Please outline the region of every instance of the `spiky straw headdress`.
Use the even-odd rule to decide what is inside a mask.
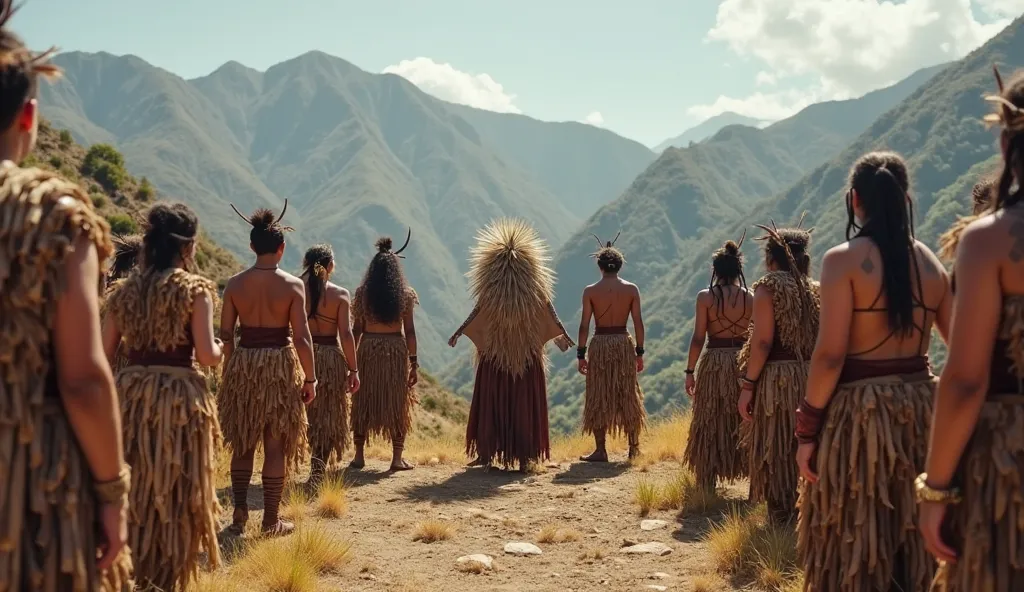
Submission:
[[[755,238],[755,240],[764,241],[778,245],[784,250],[788,265],[790,274],[799,288],[799,296],[805,319],[813,318],[817,313],[817,306],[814,301],[811,292],[811,279],[801,271],[789,245],[782,233],[786,231],[777,227],[773,219],[770,219],[770,226],[758,224],[754,226],[765,231],[765,235]],[[809,235],[813,232],[814,228],[801,229],[806,216],[806,211],[801,216],[795,229]]]
[[[986,101],[994,104],[996,112],[985,116],[983,120],[989,125],[999,125],[1009,132],[1014,133],[1024,132],[1024,108],[1019,107],[1005,97],[1001,96],[1005,89],[1002,77],[997,67],[993,64],[993,70],[1000,95],[989,95],[985,97]]]
[[[549,305],[553,297],[554,274],[548,265],[550,259],[547,246],[535,230],[525,220],[502,218],[493,221],[477,234],[477,244],[471,249],[470,269],[467,275],[471,292],[477,301],[478,313],[487,319],[489,338],[486,346],[480,349],[480,355],[491,358],[501,369],[517,374],[524,372],[534,355],[542,353],[545,340],[538,334],[550,317]]]

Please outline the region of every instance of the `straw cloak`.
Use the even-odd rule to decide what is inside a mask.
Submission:
[[[357,437],[383,437],[398,445],[402,444],[412,424],[412,410],[417,401],[415,387],[409,387],[408,383],[411,367],[406,339],[402,330],[392,333],[362,333],[357,350],[358,367],[360,371],[360,388],[352,397],[352,428]],[[369,318],[363,287],[359,287],[354,295],[352,307],[355,325],[365,327],[367,322],[374,322]],[[403,315],[408,314],[419,302],[417,293],[410,286],[405,294]]]
[[[962,493],[961,504],[947,506],[944,536],[958,552],[958,562],[940,565],[932,586],[934,592],[967,592],[977,590],[1008,592],[1024,589],[1024,495],[1021,488],[1024,481],[1024,375],[1024,296],[1004,296],[998,341],[994,350],[989,392],[972,436],[961,458],[956,479]]]
[[[815,312],[812,319],[802,319],[801,290],[807,289],[788,272],[768,272],[750,287],[754,292],[762,285],[772,292],[775,329],[772,351],[758,379],[754,394],[752,425],[744,428],[744,443],[749,453],[750,497],[753,502],[767,501],[771,512],[783,517],[794,513],[797,499],[798,471],[795,460],[797,442],[794,434],[796,408],[805,395],[810,358],[816,341],[819,321],[817,312],[820,307],[818,282],[808,279]],[[748,337],[738,356],[740,376],[746,371],[754,327],[752,322],[748,328]]]
[[[692,407],[692,419],[684,457],[687,464],[695,473],[700,484],[706,487],[714,487],[719,479],[732,481],[748,476],[748,452],[738,445],[741,419],[737,411],[740,390],[737,378],[737,355],[742,344],[740,339],[721,339],[709,338],[694,371],[696,386]]]
[[[634,437],[645,427],[646,419],[643,393],[637,378],[635,341],[623,326],[611,331],[603,331],[600,327],[590,341],[587,354],[588,368],[583,418],[583,434],[606,430],[612,435],[623,433]]]
[[[325,463],[340,461],[351,440],[349,425],[350,404],[347,383],[349,368],[336,334],[327,338],[320,336],[313,336],[315,365],[317,380],[317,396],[309,406],[307,412],[309,423],[308,429],[310,449],[315,456]]]
[[[563,351],[567,348],[564,330],[552,305],[554,276],[547,264],[548,260],[546,247],[533,228],[521,221],[501,219],[491,224],[479,233],[471,255],[469,276],[471,292],[476,300],[476,307],[457,334],[465,334],[477,348],[476,375],[466,438],[467,454],[476,454],[482,463],[489,465],[496,461],[507,469],[517,463],[522,469],[530,462],[550,458],[550,447],[547,405],[545,344],[554,339]]]
[[[95,213],[85,192],[54,174],[36,169],[21,169],[9,162],[0,165],[0,236],[5,237],[0,244],[0,353],[0,490],[0,592],[66,591],[131,591],[131,553],[125,548],[107,573],[98,573],[95,557],[100,535],[97,529],[97,506],[91,472],[67,418],[60,397],[53,355],[52,330],[57,296],[61,290],[64,261],[75,241],[85,236],[96,248],[101,263],[112,251],[108,225]]]
[[[211,568],[221,563],[217,539],[219,506],[216,493],[216,453],[222,441],[215,400],[194,362],[191,323],[194,300],[204,292],[216,303],[216,284],[179,268],[161,271],[138,270],[114,286],[107,301],[107,310],[122,331],[121,350],[128,364],[116,376],[121,402],[127,463],[133,467],[128,540],[135,556],[136,580],[163,590],[183,590],[198,578],[200,557],[204,552]]]

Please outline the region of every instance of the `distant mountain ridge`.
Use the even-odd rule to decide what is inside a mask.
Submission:
[[[711,117],[688,129],[679,135],[664,141],[653,148],[654,153],[660,154],[670,147],[684,148],[693,143],[699,143],[713,136],[722,129],[729,126],[739,125],[758,128],[763,127],[764,121],[727,111]]]

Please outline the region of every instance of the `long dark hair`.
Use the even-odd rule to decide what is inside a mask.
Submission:
[[[889,326],[892,330],[905,335],[915,330],[914,311],[915,300],[914,289],[916,284],[919,298],[923,298],[920,270],[913,264],[915,245],[913,218],[913,203],[909,194],[909,175],[903,159],[897,154],[890,152],[873,152],[860,157],[851,169],[846,203],[848,218],[846,234],[848,240],[857,237],[868,237],[879,250],[882,262],[882,286],[885,294]],[[853,208],[853,193],[856,193],[866,218],[864,226],[860,228],[856,223]]]
[[[10,19],[17,10],[12,0],[1,0],[0,5],[0,131],[9,129],[27,102],[36,97],[39,77],[54,78],[60,75],[61,70],[49,62],[49,58],[55,53],[56,48],[37,53],[26,48],[22,40],[8,28]]]
[[[391,237],[380,237],[375,244],[378,251],[372,258],[363,279],[363,298],[369,318],[383,324],[393,324],[401,320],[405,307],[407,284],[398,255],[404,248],[396,253],[392,251],[393,243]]]
[[[168,269],[175,265],[183,249],[196,240],[198,229],[198,219],[193,210],[183,203],[161,203],[154,204],[148,211],[145,233],[143,239],[143,264],[149,269],[160,271]]]
[[[743,270],[743,256],[741,248],[746,235],[745,229],[738,243],[731,240],[727,241],[722,247],[715,251],[712,257],[712,273],[709,285],[709,291],[716,303],[720,315],[724,314],[725,297],[723,288],[718,283],[719,281],[731,284],[739,279],[744,292],[748,291]],[[744,297],[744,316],[746,312],[746,301]],[[714,292],[717,287],[718,293]],[[744,295],[740,293],[737,297]]]
[[[1004,84],[998,69],[994,68],[999,94],[985,98],[995,105],[996,112],[986,117],[985,122],[1002,126],[1002,137],[1006,144],[1003,166],[995,191],[994,210],[1015,205],[1021,200],[1024,182],[1024,71],[1017,71],[1011,78],[1008,84]],[[1013,190],[1015,180],[1018,186]]]
[[[310,305],[308,319],[314,318],[320,302],[325,292],[328,279],[328,269],[334,260],[333,248],[328,244],[321,243],[311,247],[305,252],[303,265],[304,269],[301,277],[307,278],[307,290]]]

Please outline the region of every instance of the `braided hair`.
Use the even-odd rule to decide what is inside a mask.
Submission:
[[[722,247],[715,251],[712,257],[712,273],[709,285],[709,290],[716,303],[720,315],[724,315],[725,298],[723,289],[719,282],[733,284],[738,278],[745,293],[747,286],[743,270],[743,255],[741,249],[746,234],[745,230],[738,243],[731,240],[727,241]],[[744,315],[746,311],[746,302],[744,298]],[[737,298],[742,294],[737,293]]]
[[[309,297],[310,307],[308,315],[309,320],[314,318],[320,302],[326,291],[326,286],[329,275],[328,269],[334,261],[334,254],[332,248],[329,244],[321,243],[311,247],[305,252],[303,264],[304,269],[301,276],[307,279],[307,290]]]
[[[291,227],[281,225],[280,223],[287,210],[289,200],[285,199],[281,214],[275,217],[272,211],[266,208],[258,208],[250,216],[244,216],[232,203],[231,206],[235,213],[249,224],[252,228],[250,232],[250,244],[256,255],[263,255],[275,253],[280,249],[284,242],[284,233],[295,230]]]
[[[195,241],[198,234],[198,220],[194,211],[185,204],[160,202],[154,205],[147,212],[146,230],[143,239],[143,263],[147,269],[161,271],[173,267],[179,260],[183,249]]]
[[[28,102],[36,98],[39,78],[57,78],[62,70],[48,61],[57,50],[53,47],[43,52],[34,52],[26,48],[21,38],[7,28],[10,20],[17,10],[12,0],[0,0],[0,130],[9,130]]]
[[[1017,71],[1005,85],[997,68],[993,68],[1000,94],[985,98],[995,105],[996,112],[985,117],[986,124],[1001,126],[1004,157],[1003,167],[998,179],[995,190],[993,210],[1014,206],[1021,200],[1024,182],[1024,71]]]

